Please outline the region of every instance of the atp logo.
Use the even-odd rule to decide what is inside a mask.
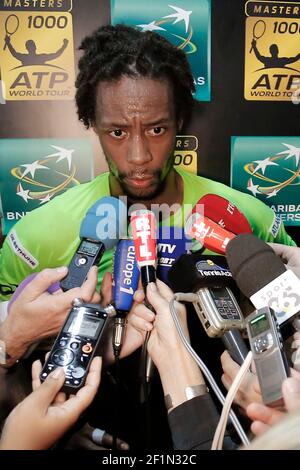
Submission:
[[[62,4],[51,2],[51,7],[44,2],[39,10],[28,11],[28,6],[20,9],[8,2],[0,7],[0,30],[4,34],[0,39],[4,47],[0,47],[1,71],[2,79],[6,86],[1,92],[6,100],[31,100],[74,99],[74,80],[75,74],[73,40],[73,31],[71,10],[73,3],[69,0]]]

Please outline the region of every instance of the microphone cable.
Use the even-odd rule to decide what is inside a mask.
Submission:
[[[193,293],[175,293],[169,304],[171,314],[175,324],[176,328],[181,339],[184,345],[189,353],[193,358],[198,365],[204,375],[208,381],[211,387],[222,405],[223,406],[225,402],[225,398],[208,368],[192,347],[185,336],[178,318],[176,310],[176,302],[193,302],[197,301],[197,295]],[[247,436],[238,419],[235,413],[231,410],[229,413],[229,417],[239,436],[241,441],[244,445],[248,445],[249,441]]]

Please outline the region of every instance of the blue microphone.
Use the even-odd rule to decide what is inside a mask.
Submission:
[[[134,242],[130,239],[120,239],[115,252],[113,271],[113,301],[116,312],[122,315],[127,314],[132,305],[134,292],[137,290],[139,277],[139,269],[136,260]]]
[[[127,210],[125,204],[117,198],[111,197],[103,197],[90,207],[80,226],[80,234],[81,241],[70,263],[68,274],[59,284],[64,292],[75,287],[80,287],[86,279],[88,272],[93,265],[98,265],[103,255],[104,251],[112,249],[117,243],[120,237],[127,233]]]
[[[140,272],[136,260],[134,242],[130,239],[120,239],[115,252],[113,270],[113,304],[116,311],[116,315],[114,323],[113,338],[113,348],[115,357],[119,356],[122,347],[125,328],[126,316],[132,305],[134,292],[137,290]]]

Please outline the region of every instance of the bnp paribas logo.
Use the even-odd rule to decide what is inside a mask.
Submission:
[[[143,32],[152,31],[162,35],[177,47],[186,53],[192,69],[196,91],[195,98],[199,100],[206,101],[210,101],[210,23],[211,9],[210,0],[187,0],[178,4],[170,4],[166,1],[158,0],[152,0],[150,8],[142,2],[137,2],[137,0],[128,0],[125,2],[121,0],[111,0],[112,24],[123,23],[130,24]]]
[[[23,163],[11,169],[11,174],[18,182],[16,186],[16,195],[22,198],[27,205],[30,200],[37,200],[39,204],[43,204],[49,201],[57,194],[63,191],[70,186],[79,184],[79,180],[75,178],[76,170],[76,164],[71,160],[75,149],[62,147],[55,145],[49,145],[55,151],[44,157],[31,163]],[[58,162],[66,161],[65,168],[59,167]]]
[[[245,170],[250,176],[247,182],[247,190],[249,191],[255,196],[259,194],[264,195],[268,198],[271,198],[277,195],[280,191],[288,186],[294,185],[299,186],[300,167],[299,163],[300,155],[300,148],[287,143],[282,143],[285,149],[275,154],[262,159],[252,161],[245,165]],[[293,162],[292,166],[286,164],[288,159]]]
[[[250,194],[268,204],[281,218],[288,225],[300,225],[300,137],[232,137],[232,186]]]
[[[2,207],[4,220],[5,232],[10,229],[13,223],[30,211],[48,202],[58,195],[70,188],[78,185],[82,182],[89,181],[93,175],[93,156],[90,141],[85,139],[4,139],[0,141],[0,157],[2,162],[0,172],[0,186]]]
[[[193,29],[190,23],[190,15],[194,12],[185,10],[177,6],[169,5],[169,6],[174,12],[164,16],[163,18],[154,20],[146,24],[139,24],[135,26],[141,28],[143,32],[148,31],[163,31],[167,33],[177,45],[177,47],[184,50],[188,54],[192,54],[196,52],[197,48],[196,44],[192,42],[193,34]],[[174,25],[182,22],[184,26],[184,32],[180,34],[171,31],[170,25]]]

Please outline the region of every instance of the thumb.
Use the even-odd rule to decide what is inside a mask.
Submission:
[[[300,408],[300,380],[297,379],[293,377],[289,377],[283,382],[282,389],[286,407],[288,411],[292,411],[298,408]]]
[[[166,301],[162,295],[160,293],[155,283],[151,282],[147,287],[147,299],[153,307],[156,313],[160,312],[159,311],[163,306]]]
[[[112,298],[112,276],[110,272],[106,272],[103,277],[100,293],[101,299],[101,305],[103,306],[107,306],[111,300]]]
[[[33,400],[36,407],[40,407],[46,411],[53,401],[57,394],[60,390],[64,382],[65,377],[64,368],[60,367],[52,371],[47,378],[44,383],[31,394],[30,398]]]
[[[68,271],[68,267],[61,267],[53,269],[45,269],[38,273],[34,279],[28,284],[20,296],[22,296],[22,301],[30,301],[34,300],[43,293],[46,292],[49,287],[54,283],[60,280],[65,277]]]

